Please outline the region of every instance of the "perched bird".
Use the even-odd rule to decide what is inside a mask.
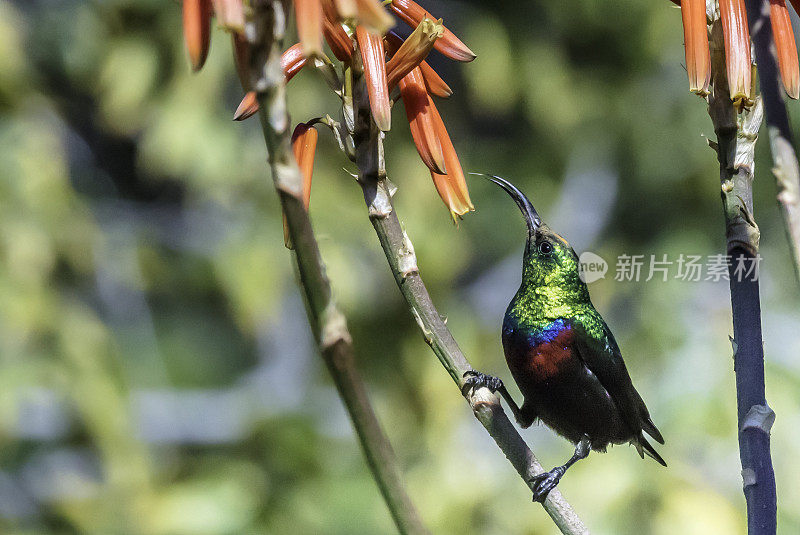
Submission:
[[[502,329],[502,342],[508,366],[524,398],[524,403],[519,408],[499,378],[474,371],[465,372],[464,392],[484,386],[503,396],[520,426],[527,429],[537,418],[557,433],[577,445],[574,454],[565,464],[534,478],[534,501],[543,501],[571,465],[587,456],[590,450],[605,451],[609,444],[632,443],[643,459],[645,453],[664,466],[665,462],[646,439],[644,432],[663,445],[663,437],[652,421],[647,408],[633,385],[617,344],[608,326],[592,304],[586,284],[580,277],[578,257],[567,241],[544,224],[528,198],[512,184],[500,177],[482,175],[501,187],[512,197],[526,218],[528,230],[521,286],[507,308]]]

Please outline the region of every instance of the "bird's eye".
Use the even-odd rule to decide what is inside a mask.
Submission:
[[[543,241],[539,244],[538,248],[540,253],[546,255],[550,254],[553,250],[553,247],[551,243],[547,241]]]

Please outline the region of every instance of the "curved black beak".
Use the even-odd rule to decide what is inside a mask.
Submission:
[[[482,176],[501,187],[511,196],[522,212],[525,217],[529,232],[532,236],[537,231],[542,224],[540,217],[530,201],[518,188],[503,178],[497,176],[480,173],[468,173],[473,175]]]

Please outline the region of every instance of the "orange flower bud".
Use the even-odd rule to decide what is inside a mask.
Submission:
[[[281,66],[287,83],[304,67],[308,60],[303,56],[301,44],[297,43],[285,51],[281,57]],[[254,115],[259,109],[259,105],[255,91],[248,91],[242,100],[234,114],[234,121],[242,121]],[[235,56],[237,59],[237,69],[245,89],[247,57],[240,58],[240,52],[237,46],[237,40],[234,35],[234,44]],[[245,49],[246,55],[250,52]]]
[[[375,0],[355,0],[357,11],[356,17],[360,25],[364,26],[373,33],[383,35],[396,24],[393,17],[384,9],[379,1]],[[340,14],[342,13],[340,8]]]
[[[301,44],[297,43],[285,51],[283,53],[281,57],[281,66],[287,82],[293,78],[306,64],[307,60],[303,53]]]
[[[383,41],[380,36],[371,33],[363,26],[359,25],[356,29],[356,35],[364,66],[364,75],[367,87],[370,106],[374,120],[379,129],[383,131],[390,131],[391,121],[391,111],[389,93],[386,77],[385,55]]]
[[[302,46],[303,53],[305,57],[318,57],[322,56],[322,50],[323,12],[320,0],[294,0],[295,16],[299,40]]]
[[[415,68],[399,81],[399,87],[414,142],[421,159],[432,172],[443,174],[447,173],[441,144],[438,137],[428,94],[419,68]]]
[[[201,69],[207,57],[210,44],[210,29],[211,7],[210,0],[184,0],[182,8],[184,41],[190,60],[193,70],[197,71]]]
[[[749,32],[744,0],[719,0],[719,6],[723,30],[727,67],[728,80],[731,98],[739,108],[750,104],[751,88],[751,61]]]
[[[387,76],[387,86],[391,90],[398,82],[402,78],[423,61],[433,47],[436,41],[443,33],[443,26],[439,23],[425,17],[417,27],[392,56],[386,66]]]
[[[431,171],[432,177],[442,199],[448,207],[454,220],[459,216],[475,209],[471,202],[464,175],[459,159],[439,113],[432,100],[428,97],[434,123],[434,127],[441,145],[447,171],[446,176]],[[447,189],[444,193],[442,188]]]
[[[311,187],[315,153],[318,136],[317,130],[313,126],[303,123],[299,123],[295,129],[292,136],[292,144],[293,152],[302,176],[302,201],[307,211],[310,205]],[[287,222],[285,216],[283,217],[285,247],[291,249],[293,248],[289,234]]]
[[[212,0],[216,16],[219,23],[223,28],[243,33],[245,20],[243,8],[242,0]]]
[[[784,0],[770,0],[770,16],[774,40],[776,47],[778,63],[783,85],[788,96],[793,99],[797,99],[800,95],[800,68],[798,64],[798,55],[788,10]]]
[[[705,0],[681,0],[681,11],[683,23],[685,48],[686,65],[691,91],[703,96],[708,93],[711,71]]]
[[[353,51],[353,42],[338,22],[331,22],[326,17],[323,21],[323,31],[325,39],[336,58],[340,61],[345,62],[351,59]]]
[[[452,90],[446,83],[426,61],[422,61],[419,66],[423,76],[428,92],[432,95],[444,98],[447,98],[453,94]]]
[[[457,61],[468,62],[474,60],[476,55],[448,29],[443,27],[443,34],[435,43],[434,48],[449,58]],[[392,0],[390,6],[393,12],[402,20],[412,28],[416,28],[425,17],[434,20],[437,19],[412,0]]]
[[[242,121],[257,113],[259,106],[256,91],[248,91],[245,95],[234,114],[233,121]]]

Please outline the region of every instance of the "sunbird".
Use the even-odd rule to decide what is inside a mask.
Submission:
[[[617,343],[607,324],[592,304],[586,283],[580,277],[578,256],[566,240],[544,224],[528,198],[513,184],[497,176],[481,175],[503,188],[514,200],[526,218],[528,233],[523,260],[522,282],[506,311],[502,328],[502,343],[508,367],[524,398],[524,403],[519,407],[499,378],[472,370],[465,373],[464,393],[483,386],[504,397],[521,428],[527,428],[537,419],[576,445],[573,456],[564,464],[533,478],[534,500],[542,503],[570,466],[587,456],[591,450],[604,452],[609,444],[632,443],[642,458],[646,454],[665,467],[665,462],[645,437],[644,432],[662,445],[665,440],[652,421],[646,405],[633,385]]]

